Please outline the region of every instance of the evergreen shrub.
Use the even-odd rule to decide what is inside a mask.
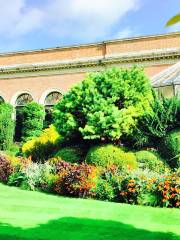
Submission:
[[[148,169],[151,171],[162,173],[168,168],[165,163],[162,159],[157,152],[150,151],[146,150],[143,150],[136,152],[136,154],[138,165],[140,168],[145,169],[147,168]]]
[[[112,165],[116,165],[120,168],[133,168],[133,169],[137,167],[137,163],[135,154],[131,152],[125,152],[123,148],[118,147],[111,144],[106,144],[102,145],[99,145],[91,147],[86,157],[86,162],[89,164],[93,164],[97,166],[107,167],[108,166]]]
[[[22,153],[27,157],[31,157],[34,162],[43,162],[46,160],[48,160],[48,158],[53,156],[57,148],[57,143],[60,137],[55,128],[53,125],[50,125],[49,128],[45,129],[39,137],[36,137],[31,140],[27,141],[22,147]]]
[[[137,120],[144,114],[144,108],[147,109],[152,96],[152,91],[150,82],[141,69],[135,67],[129,70],[115,68],[106,70],[102,72],[91,74],[85,78],[86,79],[74,87],[67,93],[55,107],[55,125],[60,135],[68,139],[77,138],[81,139],[81,138],[90,140],[107,141],[116,141],[125,133],[130,133],[137,123]]]
[[[0,104],[0,150],[7,150],[11,147],[13,143],[14,129],[13,111],[13,107],[9,104],[5,103],[1,103],[3,104]]]
[[[24,142],[33,138],[33,137],[37,137],[40,136],[41,133],[43,128],[43,124],[45,116],[45,111],[43,106],[35,102],[32,102],[23,107],[22,112],[22,139]]]
[[[74,146],[69,146],[61,148],[55,155],[55,157],[58,157],[64,161],[72,163],[80,163],[84,161],[85,160],[86,152],[86,148],[83,146],[78,145]]]

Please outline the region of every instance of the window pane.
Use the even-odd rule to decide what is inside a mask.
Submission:
[[[178,95],[180,98],[180,85],[176,85],[175,87],[175,91],[176,95]]]
[[[45,100],[45,105],[48,105],[52,106],[57,104],[62,97],[62,94],[58,92],[53,92],[49,94],[48,94]]]
[[[24,93],[26,94],[22,94],[17,98],[16,102],[16,106],[23,106],[27,104],[28,103],[32,102],[33,100],[32,96],[29,94]]]
[[[171,86],[167,86],[159,87],[158,90],[160,96],[163,95],[165,97],[170,98],[174,96],[174,88],[171,84]]]

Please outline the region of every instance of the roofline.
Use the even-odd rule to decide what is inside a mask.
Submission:
[[[3,56],[13,55],[26,54],[36,53],[40,52],[44,52],[60,50],[74,48],[79,48],[95,46],[111,43],[115,43],[129,41],[134,41],[144,39],[157,38],[161,38],[171,36],[175,36],[180,35],[180,32],[170,32],[172,33],[168,33],[153,35],[147,35],[139,36],[128,38],[116,39],[112,40],[108,40],[99,42],[83,44],[76,45],[60,46],[50,48],[38,49],[28,50],[20,51],[6,52],[2,52],[0,53],[0,57]]]

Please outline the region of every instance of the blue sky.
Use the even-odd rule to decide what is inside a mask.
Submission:
[[[180,31],[180,24],[177,24],[170,28],[165,27],[166,21],[172,16],[180,12],[180,0],[0,0],[0,52],[16,51],[21,50],[45,48],[60,46],[94,42],[112,39],[123,38],[135,36],[155,34],[171,32],[176,31]]]

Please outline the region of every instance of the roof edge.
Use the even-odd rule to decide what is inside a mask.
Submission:
[[[40,52],[44,52],[60,50],[74,48],[79,48],[95,46],[111,43],[121,42],[128,41],[134,41],[144,39],[157,38],[161,38],[171,36],[180,36],[180,32],[173,32],[169,33],[159,34],[151,35],[147,35],[137,36],[129,38],[125,38],[119,39],[109,40],[98,42],[84,44],[74,45],[60,46],[49,48],[40,49],[36,49],[20,51],[4,52],[0,52],[0,57],[3,56],[13,55],[26,54],[36,53]]]

